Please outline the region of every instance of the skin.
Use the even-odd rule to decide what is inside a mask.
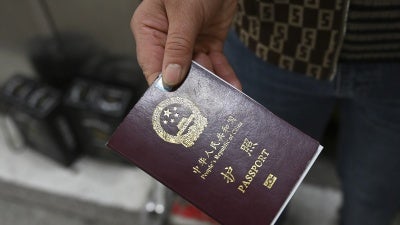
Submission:
[[[184,79],[190,67],[191,61],[193,59],[239,89],[241,89],[241,85],[232,68],[223,53],[223,45],[236,10],[237,0],[144,0],[137,8],[131,20],[131,26],[134,36],[136,42],[137,58],[147,81],[150,84],[156,79],[161,72],[164,85],[168,89],[178,86]]]

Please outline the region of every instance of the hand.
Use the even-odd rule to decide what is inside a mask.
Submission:
[[[218,75],[223,79],[240,89],[241,85],[232,68],[223,54],[223,44],[226,38],[231,22],[236,11],[236,0],[144,0],[137,8],[132,18],[131,25],[136,42],[137,58],[148,83],[151,84],[161,72],[164,85],[169,88],[179,85],[185,77],[190,67],[191,61],[193,59]]]

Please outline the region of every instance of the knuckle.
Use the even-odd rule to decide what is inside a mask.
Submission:
[[[137,21],[140,21],[140,10],[139,12],[138,10],[134,12],[131,18],[130,23],[131,27],[135,26],[137,23]]]
[[[138,32],[138,23],[139,19],[137,18],[136,14],[134,14],[131,19],[130,22],[130,27],[133,33],[136,34],[134,33]]]
[[[168,52],[175,53],[179,55],[187,55],[192,54],[193,48],[193,44],[189,39],[182,35],[178,34],[168,34],[168,37],[165,49]]]

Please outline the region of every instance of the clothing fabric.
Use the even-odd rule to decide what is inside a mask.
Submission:
[[[332,80],[336,73],[338,61],[400,61],[400,2],[396,0],[257,0],[251,1],[239,0],[238,12],[233,24],[234,29],[245,46],[252,50],[258,57],[267,62],[288,70],[299,73],[319,79]]]
[[[279,68],[274,65],[267,63],[258,57],[241,42],[235,33],[231,32],[225,45],[225,53],[242,83],[244,92],[265,106],[274,113],[316,139],[320,139],[335,107],[339,107],[340,113],[340,129],[338,157],[338,169],[342,184],[342,189],[344,197],[343,207],[340,213],[342,225],[389,225],[400,205],[400,146],[400,64],[392,63],[371,64],[359,63],[343,63],[338,66],[337,73],[332,81],[318,80]],[[331,148],[323,151],[332,151]]]
[[[367,0],[351,0],[349,9],[348,18],[346,24],[346,34],[344,38],[339,60],[347,62],[400,62],[400,1],[396,0],[375,1]]]

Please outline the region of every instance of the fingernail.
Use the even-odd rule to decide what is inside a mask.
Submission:
[[[162,77],[163,82],[164,86],[165,89],[170,90],[180,82],[182,68],[180,65],[176,64],[169,64],[166,68],[165,72]]]

